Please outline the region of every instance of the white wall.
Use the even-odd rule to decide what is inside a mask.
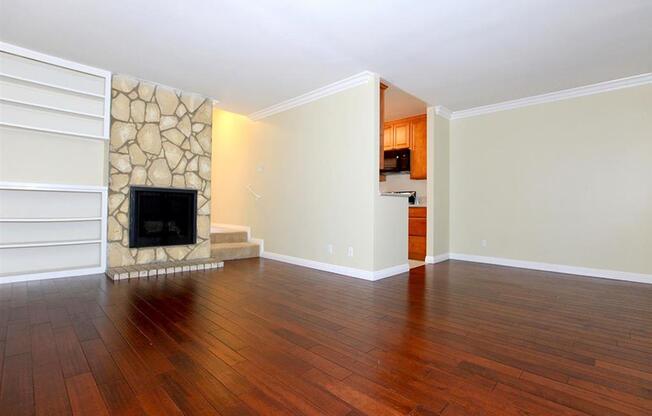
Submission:
[[[265,251],[307,260],[367,271],[372,271],[407,263],[407,200],[378,196],[378,81],[371,77],[369,82],[253,122],[244,117],[218,110],[214,111],[213,138],[212,223],[232,224],[251,226],[253,237],[265,239]],[[378,225],[389,220],[392,216],[398,218],[396,227],[403,227],[405,238],[390,239]],[[248,186],[262,197],[258,200],[247,190]],[[349,247],[353,247],[353,257],[346,255]],[[331,255],[326,248],[330,243],[334,247]]]
[[[451,121],[450,181],[451,252],[590,268],[648,274],[652,273],[652,85],[647,85]]]
[[[450,202],[449,198],[450,176],[450,137],[449,120],[437,114],[434,107],[429,107],[427,112],[428,146],[427,186],[428,192],[427,233],[427,244],[426,251],[428,261],[432,261],[445,259],[449,252]]]

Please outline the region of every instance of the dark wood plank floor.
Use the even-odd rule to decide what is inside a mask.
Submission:
[[[154,279],[136,279],[114,283],[102,276],[94,276],[0,285],[0,415],[179,415],[289,415],[652,415],[652,286],[459,262],[416,268],[408,274],[372,283],[266,260],[254,259],[230,262],[221,270]]]

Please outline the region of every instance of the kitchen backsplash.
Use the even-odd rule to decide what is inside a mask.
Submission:
[[[380,183],[380,192],[410,191],[416,191],[419,204],[425,204],[427,195],[427,180],[411,180],[409,173],[404,174],[394,174],[386,175],[386,181]]]

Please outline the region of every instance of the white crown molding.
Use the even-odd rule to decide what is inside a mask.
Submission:
[[[450,120],[452,116],[453,112],[446,107],[441,105],[437,105],[436,107],[435,105],[435,114],[439,115],[445,118]]]
[[[308,103],[333,94],[370,82],[376,75],[368,71],[364,71],[360,73],[325,86],[285,101],[279,103],[247,115],[251,120],[258,120]]]
[[[519,99],[452,112],[450,119],[459,119],[496,112],[539,104],[563,100],[595,94],[631,87],[652,83],[652,73],[645,73],[639,75],[573,88],[544,94],[527,97]]]
[[[519,260],[504,258],[489,257],[457,253],[449,253],[449,259],[513,267],[559,273],[625,281],[652,284],[652,275],[628,272],[572,266]]]
[[[261,257],[268,259],[296,265],[346,276],[357,278],[370,281],[375,281],[399,274],[409,272],[409,264],[403,264],[375,271],[371,271],[321,262],[265,251],[261,255]]]

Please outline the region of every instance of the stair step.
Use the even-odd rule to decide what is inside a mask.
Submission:
[[[223,231],[215,232],[211,233],[211,243],[243,243],[248,241],[248,235],[246,231],[234,230],[221,230]]]
[[[248,242],[232,242],[228,243],[215,243],[211,244],[211,257],[219,259],[220,261],[238,259],[259,257],[260,251],[260,247],[258,243]]]

